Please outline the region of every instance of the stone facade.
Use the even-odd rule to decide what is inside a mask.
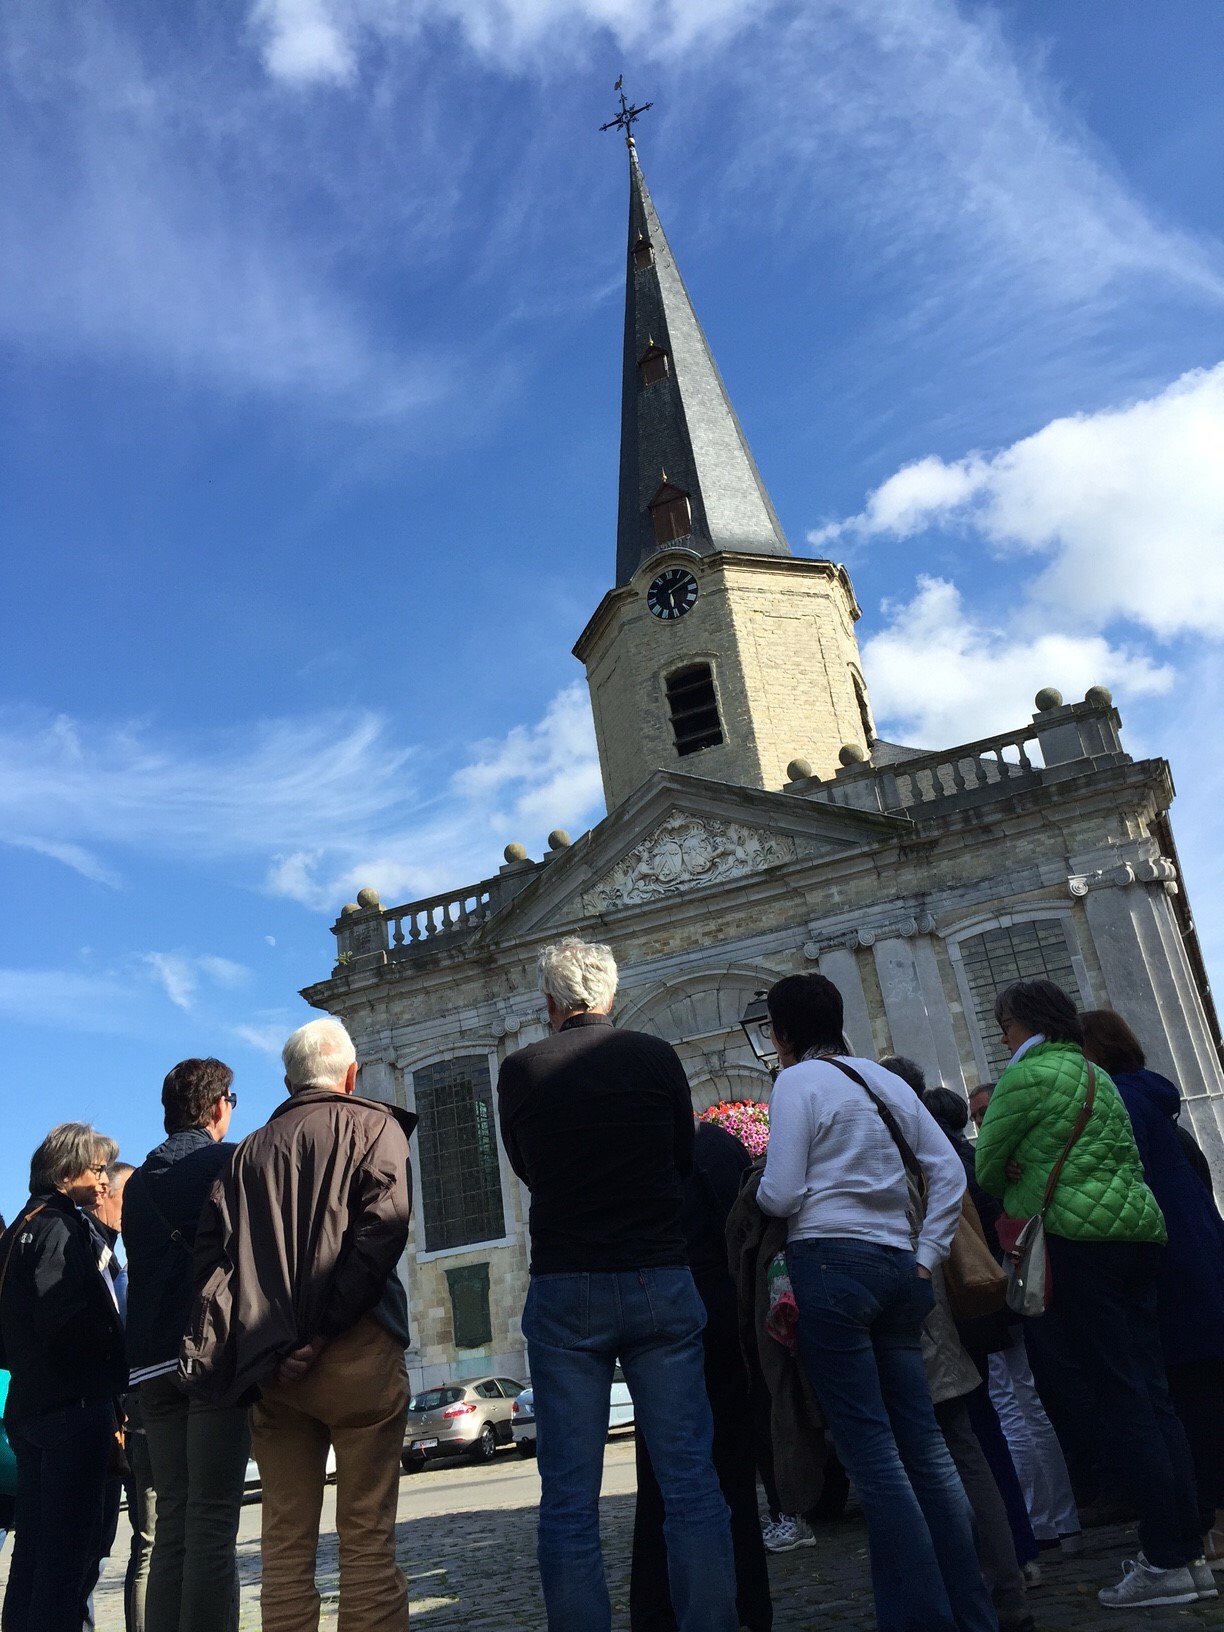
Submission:
[[[1113,1005],[1134,1025],[1154,1066],[1180,1083],[1191,1124],[1224,1183],[1224,1088],[1211,1001],[1195,971],[1195,949],[1174,860],[1161,849],[1172,785],[1163,760],[1134,761],[1122,750],[1117,713],[1099,691],[1090,703],[1041,709],[1025,730],[936,756],[847,765],[826,783],[808,777],[776,792],[658,770],[591,832],[538,862],[514,861],[496,879],[501,898],[422,938],[395,944],[396,925],[420,919],[416,907],[383,909],[369,893],[335,925],[340,957],[332,976],[304,994],[350,1026],[362,1061],[362,1091],[415,1108],[414,1074],[442,1058],[486,1058],[491,1079],[504,1055],[546,1033],[534,962],[541,946],[567,932],[609,942],[622,969],[615,1021],[668,1038],[682,1054],[697,1110],[726,1097],[768,1099],[771,1083],[750,1050],[739,1021],[753,995],[784,974],[818,968],[844,992],[850,1045],[870,1057],[896,1051],[917,1058],[932,1077],[961,1090],[996,1074],[1001,1058],[990,1009],[995,988],[1016,974],[1052,973],[1087,1006]],[[526,1195],[500,1153],[504,1235],[427,1253],[420,1207],[407,1272],[416,1342],[410,1361],[416,1386],[488,1370],[522,1376],[525,1362],[519,1319],[527,1277]],[[446,1270],[470,1263],[489,1264],[491,1341],[474,1350],[455,1350]],[[455,894],[469,904],[487,885]]]
[[[830,562],[718,552],[710,556],[674,545],[647,558],[628,584],[608,593],[573,650],[586,666],[599,743],[607,807],[613,810],[656,769],[668,766],[722,782],[779,789],[788,781],[787,764],[796,759],[807,761],[820,777],[836,772],[842,747],[849,744],[866,754],[870,724],[854,626],[860,613],[846,571]],[[725,742],[681,759],[677,752],[666,694],[667,676],[697,661],[711,665]],[[686,616],[663,622],[649,611],[645,594],[658,573],[677,565],[692,573],[700,588],[696,602]]]

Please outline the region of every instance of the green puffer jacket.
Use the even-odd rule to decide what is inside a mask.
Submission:
[[[1040,1043],[1003,1071],[991,1098],[976,1145],[976,1176],[985,1190],[1002,1198],[1008,1216],[1025,1220],[1040,1211],[1048,1178],[1072,1131],[1087,1092],[1087,1064],[1079,1047],[1070,1043]],[[1097,1068],[1093,1115],[1067,1158],[1045,1219],[1047,1231],[1073,1240],[1165,1242],[1166,1230],[1160,1207],[1145,1183],[1128,1113],[1109,1075]],[[1013,1185],[1003,1171],[1011,1159],[1022,1169],[1022,1179]]]

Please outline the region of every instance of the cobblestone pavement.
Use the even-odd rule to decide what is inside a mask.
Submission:
[[[534,1465],[504,1453],[492,1468],[440,1467],[401,1481],[397,1547],[410,1590],[412,1624],[421,1632],[543,1632],[544,1618],[535,1563],[535,1507],[539,1487]],[[868,1581],[865,1531],[855,1515],[820,1531],[816,1545],[770,1559],[777,1632],[867,1632],[875,1626]],[[1119,1578],[1121,1558],[1135,1554],[1135,1536],[1120,1528],[1089,1532],[1083,1554],[1043,1562],[1045,1585],[1031,1593],[1031,1604],[1040,1632],[1117,1632],[1164,1627],[1181,1632],[1224,1627],[1224,1599],[1182,1608],[1121,1613],[1101,1611],[1095,1600],[1096,1589]],[[628,1565],[633,1509],[633,1447],[624,1440],[609,1446],[602,1504],[602,1526],[615,1632],[627,1632]],[[246,1507],[238,1541],[243,1603],[242,1632],[258,1630],[259,1506]],[[334,1632],[337,1582],[334,1493],[327,1493],[319,1563],[324,1632]],[[117,1562],[107,1569],[96,1600],[98,1632],[122,1632],[122,1584]]]

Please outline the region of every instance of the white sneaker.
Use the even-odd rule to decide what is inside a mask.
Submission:
[[[776,1553],[787,1552],[801,1546],[815,1546],[815,1538],[811,1528],[801,1516],[782,1513],[776,1523],[771,1522],[762,1526],[762,1537],[767,1550]]]
[[[1187,1566],[1200,1600],[1208,1600],[1219,1597],[1219,1589],[1211,1566],[1205,1557],[1201,1556],[1197,1559],[1190,1561]]]
[[[1023,1578],[1028,1589],[1035,1589],[1041,1587],[1043,1583],[1043,1577],[1041,1567],[1035,1559],[1024,1564],[1022,1570]]]
[[[1179,1605],[1198,1601],[1199,1591],[1189,1569],[1185,1566],[1163,1569],[1151,1566],[1141,1554],[1138,1560],[1124,1561],[1122,1581],[1116,1587],[1100,1589],[1097,1600],[1104,1607],[1113,1608]]]

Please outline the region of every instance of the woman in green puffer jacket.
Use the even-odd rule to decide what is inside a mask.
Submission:
[[[1126,1108],[1107,1074],[1096,1069],[1093,1111],[1080,1137],[1072,1144],[1045,1216],[1053,1312],[1089,1376],[1112,1451],[1132,1483],[1143,1552],[1117,1585],[1098,1594],[1106,1608],[1189,1603],[1214,1592],[1210,1569],[1202,1561],[1192,1461],[1183,1429],[1168,1396],[1157,1324],[1156,1281],[1165,1239],[1164,1216],[1147,1186]],[[975,1171],[982,1188],[1002,1198],[1009,1218],[1026,1219],[1040,1211],[1050,1174],[1067,1144],[1086,1101],[1089,1077],[1075,1005],[1058,986],[1045,980],[1015,983],[998,994],[994,1014],[1013,1057],[997,1083],[978,1136]]]

